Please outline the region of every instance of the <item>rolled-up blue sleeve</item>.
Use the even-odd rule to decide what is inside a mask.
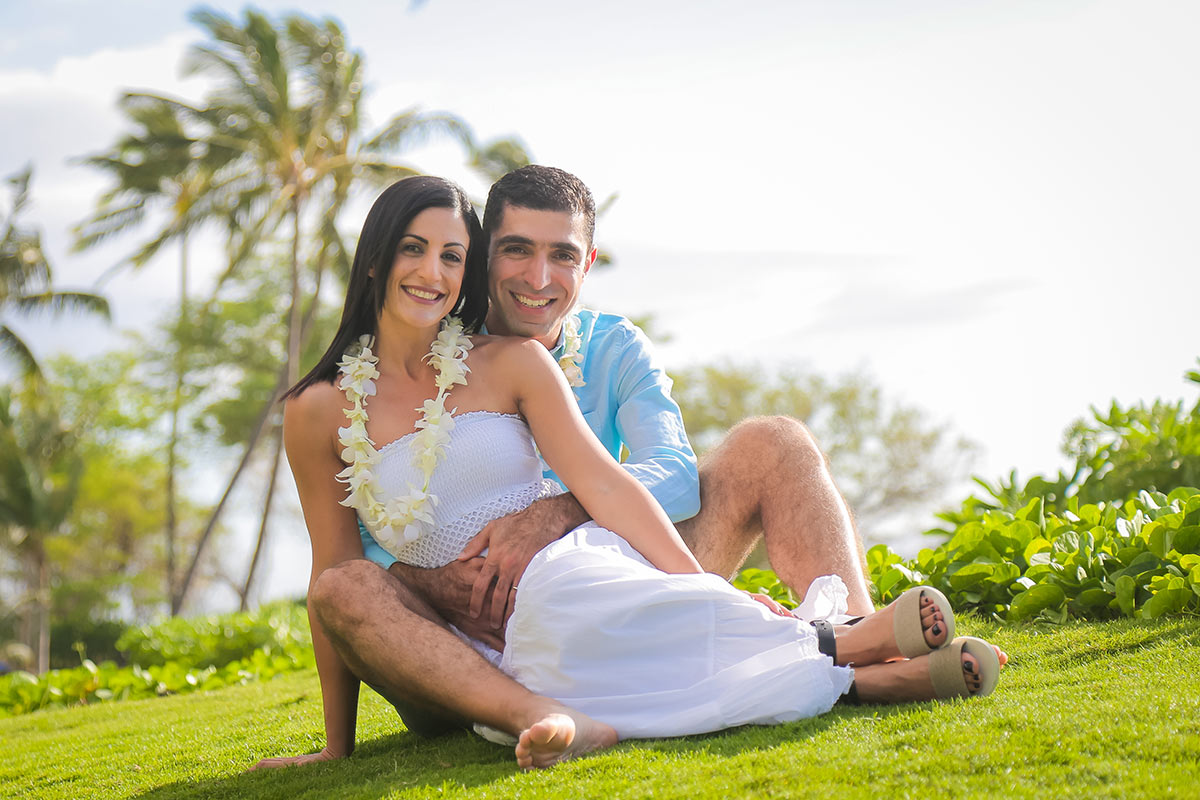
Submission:
[[[627,323],[620,328],[625,337],[617,359],[613,385],[617,407],[616,425],[619,436],[630,452],[622,466],[651,492],[674,523],[698,514],[700,507],[699,481],[696,456],[687,438],[680,409],[670,395],[672,381],[653,356],[649,340],[633,324]]]
[[[382,548],[365,527],[360,519],[358,523],[364,554],[366,558],[380,565],[386,569],[399,560]]]

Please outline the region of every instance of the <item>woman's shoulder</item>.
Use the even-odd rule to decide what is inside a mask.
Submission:
[[[306,422],[316,422],[333,414],[342,412],[346,403],[346,395],[332,382],[321,381],[309,385],[298,394],[288,399],[285,404],[285,417],[297,418]]]
[[[536,340],[514,336],[476,335],[472,337],[472,355],[477,356],[479,361],[507,363],[513,361],[526,361],[530,359],[549,358],[548,351]]]

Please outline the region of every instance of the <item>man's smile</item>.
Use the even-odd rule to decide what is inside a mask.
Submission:
[[[513,298],[521,305],[528,308],[542,308],[552,302],[554,298],[536,298],[514,292],[510,292]]]

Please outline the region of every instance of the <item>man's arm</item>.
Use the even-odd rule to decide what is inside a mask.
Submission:
[[[696,456],[687,438],[680,409],[670,395],[672,383],[652,353],[650,342],[641,331],[630,323],[625,323],[618,331],[622,336],[615,365],[616,428],[629,453],[622,466],[648,489],[674,523],[694,516],[700,509],[699,481]]]
[[[631,452],[622,467],[646,487],[675,523],[699,512],[699,481],[695,455],[687,439],[679,407],[670,396],[671,381],[652,354],[650,342],[632,323],[622,319],[615,327],[589,341],[585,373],[592,380],[607,384],[604,400],[598,406],[606,418],[593,421],[602,428],[594,431],[604,442],[608,437],[601,430],[610,423]],[[486,607],[485,593],[492,586],[508,589],[518,584],[526,566],[537,551],[591,518],[569,493],[537,502],[524,511],[491,522],[464,551],[460,558],[476,556],[489,546],[488,562],[498,565],[481,572],[472,593],[470,609],[476,616]],[[489,618],[498,628],[511,606],[511,594],[494,593]]]

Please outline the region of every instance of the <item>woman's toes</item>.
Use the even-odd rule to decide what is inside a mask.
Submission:
[[[937,647],[944,643],[946,628],[942,614],[937,607],[922,609],[922,623],[925,633],[925,641],[932,647]]]
[[[962,658],[962,663],[964,674],[966,684],[973,694],[980,691],[982,684],[980,676],[977,674],[978,666],[974,656],[964,651]]]

